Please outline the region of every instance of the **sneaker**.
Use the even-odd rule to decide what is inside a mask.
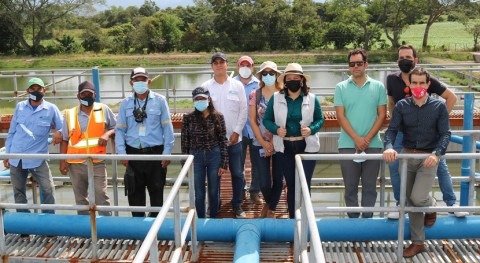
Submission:
[[[240,206],[238,207],[234,207],[234,209],[233,210],[236,218],[246,218],[246,214]]]
[[[390,212],[387,214],[387,218],[393,220],[398,220],[399,218],[399,212],[397,211],[392,211],[394,212]]]
[[[263,202],[259,194],[260,193],[250,193],[250,199],[252,203],[259,205],[263,204]]]
[[[260,214],[260,218],[264,218],[267,217],[267,214],[269,210],[269,205],[265,203],[263,206],[263,207]]]
[[[458,211],[456,212],[452,212],[454,213],[450,212],[450,213],[455,215],[455,217],[460,218],[461,218],[465,217],[469,215],[469,212],[466,212]],[[457,204],[453,204],[452,207],[459,207],[459,205]]]

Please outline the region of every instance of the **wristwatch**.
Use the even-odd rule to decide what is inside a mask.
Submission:
[[[431,153],[437,156],[438,157],[442,156],[440,155],[442,154],[438,151],[435,150]]]

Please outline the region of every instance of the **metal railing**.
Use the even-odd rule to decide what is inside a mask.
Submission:
[[[180,233],[180,223],[181,225],[179,194],[180,187],[188,172],[193,175],[193,155],[100,155],[78,154],[2,154],[1,157],[7,159],[39,159],[43,160],[48,159],[60,160],[73,158],[74,159],[86,159],[88,162],[88,187],[89,205],[30,204],[6,204],[0,203],[0,255],[6,255],[3,209],[35,209],[58,210],[88,210],[90,215],[90,221],[92,245],[92,260],[98,260],[98,251],[96,219],[96,211],[130,211],[134,212],[145,211],[152,211],[159,212],[140,249],[135,258],[135,262],[143,262],[149,250],[150,252],[150,262],[158,262],[158,252],[156,249],[158,245],[156,240],[157,234],[172,205],[175,219],[175,251],[171,261],[176,262],[180,262],[182,249],[186,242],[187,235],[190,230],[191,234],[191,244],[193,260],[198,257],[197,238],[195,219],[196,212],[194,198],[193,176],[189,176],[189,208],[184,225]],[[162,207],[151,207],[147,208],[143,207],[117,206],[99,206],[95,205],[95,196],[93,164],[93,159],[111,160],[115,161],[122,160],[143,160],[158,161],[162,160],[177,161],[186,160],[185,164],[179,174]]]
[[[209,65],[192,67],[148,68],[152,81],[155,85],[152,90],[166,96],[167,100],[173,102],[172,112],[177,112],[177,104],[180,99],[191,99],[190,93],[196,86],[200,85],[202,81],[187,87],[182,87],[177,81],[177,76],[184,75],[200,76],[204,75],[209,76],[205,80],[212,76],[212,72]],[[78,84],[87,79],[91,79],[95,74],[88,69],[57,69],[53,70],[35,70],[35,76],[50,80],[50,82],[46,99],[76,99],[75,91]],[[119,87],[105,87],[100,84],[101,98],[110,100],[119,101],[130,95],[131,89],[129,85],[129,81],[130,69],[110,69],[106,68],[99,71],[101,77],[115,78],[120,80],[114,83],[119,83]],[[480,65],[473,63],[460,63],[456,64],[418,64],[425,67],[435,76],[440,79],[440,72],[459,72],[468,77],[468,85],[462,85],[452,86],[452,88],[465,90],[480,89],[480,86],[474,84],[474,71],[478,70]],[[25,99],[19,93],[24,92],[24,88],[18,86],[18,79],[32,77],[29,70],[17,70],[13,71],[0,71],[0,79],[13,79],[12,91],[0,91],[0,101],[8,101]],[[305,65],[304,70],[306,74],[312,74],[324,72],[340,73],[343,79],[348,78],[348,68],[342,64],[334,64],[332,65]],[[391,64],[370,64],[368,71],[390,73],[398,70],[398,65],[389,63]],[[333,96],[332,90],[336,87],[320,87],[318,83],[310,83],[312,92],[318,96]],[[73,87],[68,89],[64,88],[59,88],[61,83],[73,79],[77,79]],[[230,75],[233,76],[235,68],[231,67]],[[159,84],[159,81],[163,78],[163,83]],[[385,78],[381,81],[385,82]],[[98,71],[97,67],[94,70]]]

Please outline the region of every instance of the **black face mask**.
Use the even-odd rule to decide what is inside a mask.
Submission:
[[[289,91],[293,92],[297,92],[302,86],[302,81],[300,80],[290,80],[285,82],[285,85]]]
[[[93,105],[95,100],[93,96],[86,96],[82,99],[80,99],[80,103],[85,106],[88,107],[92,106]]]
[[[414,67],[414,63],[412,60],[404,59],[403,59],[398,61],[398,65],[400,69],[403,73],[409,73]]]
[[[42,92],[38,91],[33,91],[35,92],[30,92],[29,97],[29,99],[35,102],[37,102],[41,101],[44,96],[44,94]]]

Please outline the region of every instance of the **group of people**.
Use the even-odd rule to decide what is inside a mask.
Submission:
[[[232,207],[235,218],[247,218],[241,206],[246,197],[245,163],[247,148],[250,157],[252,181],[248,190],[252,202],[264,205],[260,216],[274,218],[285,178],[289,218],[294,218],[295,154],[319,153],[320,145],[318,133],[325,121],[318,98],[310,92],[310,76],[305,74],[300,64],[290,62],[282,72],[273,61],[264,61],[254,75],[255,63],[250,56],[241,56],[237,62],[238,76],[232,78],[227,74],[228,60],[224,53],[218,52],[209,59],[214,77],[192,90],[194,110],[184,116],[181,133],[181,153],[194,155],[194,171],[195,201],[198,217],[216,218],[220,207],[220,179],[229,169],[232,180]],[[446,161],[440,158],[446,151],[450,136],[448,115],[457,99],[454,93],[422,68],[416,67],[418,60],[415,49],[408,44],[398,48],[398,64],[400,71],[388,75],[386,85],[367,76],[368,56],[364,49],[351,50],[348,55],[349,78],[337,84],[335,89],[334,104],[341,130],[338,146],[339,154],[357,154],[357,159],[339,161],[345,186],[345,202],[347,207],[359,207],[358,192],[360,181],[362,188],[360,207],[374,207],[377,199],[376,186],[381,160],[364,160],[364,154],[382,153],[389,166],[394,196],[398,206],[400,199],[400,175],[397,153],[414,153],[429,154],[426,159],[409,159],[407,175],[407,205],[420,207],[433,206],[437,202],[429,195],[436,175],[446,204],[456,207],[456,199]],[[108,140],[114,135],[116,154],[133,154],[170,155],[174,144],[174,134],[167,99],[163,96],[150,90],[151,80],[145,68],[134,68],[129,76],[133,94],[121,102],[117,117],[107,105],[97,102],[94,84],[86,80],[78,86],[79,105],[67,110],[62,114],[56,106],[44,100],[46,87],[40,78],[31,78],[27,85],[28,99],[17,104],[6,141],[6,153],[48,153],[48,137],[52,127],[56,131],[52,142],[60,145],[60,152],[70,154],[105,154]],[[125,186],[129,204],[133,206],[146,206],[146,188],[153,208],[163,206],[163,193],[169,161],[121,160],[126,169]],[[4,166],[10,169],[16,203],[27,203],[26,192],[27,176],[30,172],[39,184],[43,204],[55,204],[55,188],[48,164],[45,160],[29,159],[5,159]],[[76,205],[88,205],[87,161],[80,159],[60,160],[59,172],[71,176]],[[424,249],[424,226],[433,226],[436,218],[436,213],[409,213],[412,243],[404,252],[404,257],[412,257]],[[97,205],[108,205],[106,166],[104,160],[92,160],[94,168],[95,200]],[[315,166],[315,160],[302,160],[309,190]],[[379,132],[387,115],[387,105],[391,120],[382,143]],[[371,218],[373,213],[348,213],[349,218]],[[398,212],[388,213],[388,219],[398,219]],[[436,94],[445,99],[445,103],[428,95]],[[464,217],[469,213],[455,212],[456,217]],[[144,212],[132,212],[133,216],[145,216]],[[208,192],[208,211],[204,204]],[[78,214],[88,214],[87,210]]]

